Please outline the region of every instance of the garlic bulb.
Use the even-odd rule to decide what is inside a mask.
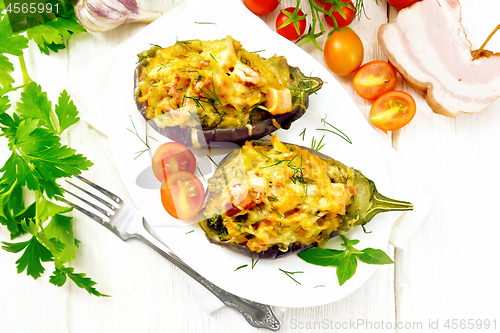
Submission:
[[[136,0],[79,0],[75,8],[75,13],[79,23],[87,30],[95,32],[102,32],[114,29],[120,25],[125,23],[136,22],[143,22],[150,23],[162,15],[162,12],[151,12],[145,11],[139,8]]]

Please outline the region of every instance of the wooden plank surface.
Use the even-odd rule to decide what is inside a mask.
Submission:
[[[447,319],[497,319],[497,332],[500,325],[500,288],[497,282],[500,277],[496,269],[495,238],[499,231],[500,219],[496,214],[499,198],[500,178],[495,174],[500,168],[498,155],[500,140],[500,101],[496,102],[480,115],[461,115],[455,119],[434,114],[421,97],[401,81],[398,87],[411,93],[418,102],[417,115],[410,125],[391,135],[378,132],[387,144],[391,144],[423,177],[434,194],[434,206],[404,250],[387,249],[395,259],[394,266],[383,266],[358,290],[344,299],[324,306],[276,311],[283,325],[281,332],[371,332],[364,326],[345,326],[354,322],[422,324],[424,332],[430,322],[438,320],[441,329]],[[0,250],[0,332],[236,332],[257,332],[238,313],[226,307],[209,316],[196,301],[197,292],[185,275],[144,244],[133,241],[124,243],[91,220],[76,213],[75,233],[81,242],[79,255],[72,265],[97,281],[99,290],[111,294],[112,298],[96,298],[70,284],[58,289],[48,283],[48,272],[37,280],[15,272],[16,256]],[[49,67],[52,76],[61,80],[105,53],[145,26],[133,23],[106,33],[77,35],[71,41],[68,49],[48,58],[39,56],[35,44],[30,47],[27,66],[32,77],[43,85]],[[91,159],[96,164],[86,175],[125,198],[129,198],[115,168],[105,136],[81,122],[72,131],[67,139],[71,146]],[[482,0],[480,7],[477,0],[461,0],[463,8],[463,22],[473,47],[477,48],[499,22],[500,2],[496,0]],[[364,0],[369,20],[363,17],[351,26],[360,35],[365,47],[365,61],[385,59],[377,44],[376,33],[379,26],[395,16],[395,11],[387,7],[385,1]],[[349,77],[338,78],[368,120],[370,103],[356,96]],[[166,11],[182,1],[176,0],[142,1],[141,7]],[[322,53],[311,45],[302,47],[324,65]],[[490,42],[489,49],[500,53],[500,34]],[[273,28],[277,13],[262,18]],[[377,332],[412,332],[408,329],[379,329]],[[282,0],[281,8],[295,5],[295,0]],[[0,240],[8,240],[6,229],[0,227]],[[0,147],[1,158],[7,154],[2,139]],[[307,1],[302,0],[304,11],[308,12]]]

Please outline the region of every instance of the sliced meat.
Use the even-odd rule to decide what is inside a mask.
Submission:
[[[382,25],[379,29],[378,34],[379,45],[386,56],[408,83],[425,94],[428,103],[434,112],[455,118],[460,112],[469,113],[481,113],[492,102],[500,96],[500,55],[486,51],[481,53],[481,57],[474,60],[471,51],[471,45],[467,38],[461,22],[460,12],[461,8],[458,0],[424,0],[400,11],[397,18],[396,22]]]

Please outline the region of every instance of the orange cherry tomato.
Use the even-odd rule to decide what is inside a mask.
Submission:
[[[408,124],[414,117],[416,110],[416,105],[412,96],[405,92],[395,90],[397,91],[389,91],[378,98],[372,105],[370,113],[370,119],[375,126],[385,132],[398,130]]]
[[[161,187],[161,201],[166,211],[175,218],[183,220],[194,218],[202,207],[204,202],[205,194],[203,186],[199,179],[191,173],[183,171],[179,171],[167,175],[167,182],[163,181]]]
[[[152,164],[153,171],[157,179],[162,182],[168,174],[179,171],[185,171],[194,174],[196,170],[196,159],[193,153],[185,146],[179,143],[173,142],[167,142],[158,147],[153,155]]]
[[[364,50],[362,42],[358,35],[353,31],[349,29],[344,29],[342,30],[334,31],[330,36],[324,46],[324,58],[327,66],[332,72],[340,76],[344,76],[349,74],[356,70],[362,63],[364,54]]]
[[[371,61],[360,67],[353,76],[353,84],[354,88],[359,95],[364,98],[370,100],[376,99],[386,92],[394,90],[397,83],[397,73],[394,67],[390,63],[383,61]]]

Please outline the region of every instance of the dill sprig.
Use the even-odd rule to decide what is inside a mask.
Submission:
[[[192,43],[193,40],[187,40],[179,41],[176,35],[176,43],[174,44],[177,44],[183,48],[185,50],[187,50],[187,48],[190,48],[189,44]]]
[[[325,135],[323,135],[319,142],[318,142],[314,136],[312,139],[311,146],[311,150],[312,149],[316,151],[319,151],[327,144],[325,143],[322,144]]]
[[[305,79],[299,77],[296,86],[290,89],[292,91],[296,93],[293,96],[293,98],[304,98],[302,97],[312,94],[317,94],[317,93],[313,86],[312,82],[312,71],[311,74],[304,80]],[[304,96],[300,96],[303,92]]]
[[[306,128],[304,128],[304,129],[299,135],[299,137],[302,136],[302,141],[306,140],[305,139]]]
[[[248,264],[244,264],[246,265],[242,265],[236,268],[234,271],[236,271],[240,269],[248,266]]]
[[[218,63],[218,62],[214,56],[210,53],[211,58],[217,63]]]
[[[206,155],[217,168],[218,166],[218,164],[212,159],[210,155]]]
[[[300,273],[304,273],[301,271],[291,272],[283,270],[284,269],[278,269],[284,273],[290,278],[298,284],[301,285],[301,283],[297,281],[297,280],[292,277],[292,275]]]
[[[276,211],[274,208],[271,208],[271,210],[278,214],[281,218],[285,218],[285,216]]]
[[[145,149],[135,152],[136,155],[134,159],[135,160],[145,152],[151,149],[148,143],[148,137],[156,141],[158,141],[152,137],[147,135],[147,125],[145,122],[145,130],[146,134],[144,138],[144,140],[138,133],[135,124],[133,121],[132,116],[129,116],[133,127],[133,130],[127,128],[127,130],[139,138],[139,139],[146,147]]]
[[[158,48],[151,52],[147,54],[143,57],[139,59],[136,63],[137,64],[139,63],[146,58],[153,54],[157,51],[162,48],[162,47],[156,44],[149,44],[157,47],[158,47]]]
[[[324,128],[327,124],[335,130],[325,129],[327,128],[319,129],[316,130],[320,131],[325,131],[330,132],[336,135],[337,135],[346,141],[350,144],[352,144],[352,142],[348,136],[343,132],[339,129],[328,122],[326,121],[327,115],[325,115],[325,117],[321,119],[321,123],[322,121],[324,124]]]
[[[254,149],[255,151],[263,156],[268,159],[272,159],[266,155],[257,148],[259,147],[253,147],[256,149]]]
[[[255,266],[258,262],[259,260],[258,259],[256,260],[252,258],[251,270],[252,269],[253,270]]]
[[[197,165],[197,169],[200,174],[202,177],[205,182],[206,180],[203,174],[198,166]]]

